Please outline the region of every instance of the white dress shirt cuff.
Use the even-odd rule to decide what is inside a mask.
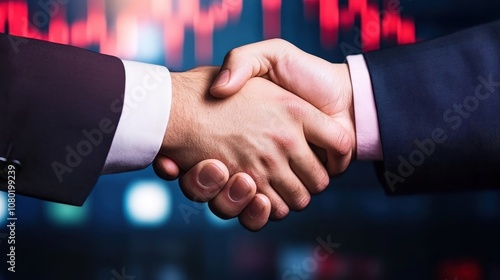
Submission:
[[[347,62],[349,66],[353,91],[353,97],[355,118],[357,145],[357,160],[382,160],[383,158],[376,106],[370,77],[366,63],[362,54],[359,55],[347,56]]]
[[[125,87],[124,103],[121,116],[102,173],[113,173],[141,169],[148,166],[159,152],[167,126],[171,107],[172,91],[171,78],[168,69],[161,66],[123,60],[126,78]]]

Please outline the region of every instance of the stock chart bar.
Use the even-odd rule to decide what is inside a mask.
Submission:
[[[168,65],[181,66],[186,29],[192,30],[195,35],[195,46],[196,62],[207,63],[211,61],[213,54],[213,36],[214,32],[238,21],[244,7],[244,0],[229,0],[213,1],[208,5],[202,5],[201,0],[155,0],[119,2],[115,1],[88,0],[85,14],[69,21],[67,15],[67,10],[71,2],[50,0],[37,2],[37,10],[30,13],[27,1],[10,0],[0,2],[0,31],[16,35],[83,47],[98,46],[100,52],[132,59],[137,53],[140,33],[145,26],[157,26],[161,32],[162,42],[168,57]],[[339,33],[354,30],[359,33],[362,50],[367,51],[379,49],[381,40],[395,40],[399,45],[416,41],[414,21],[410,18],[401,16],[399,0],[385,0],[382,9],[366,0],[350,0],[346,6],[342,7],[337,0],[303,0],[304,14],[308,20],[319,20],[322,47],[327,49],[335,47],[338,41]],[[263,24],[263,38],[281,37],[281,22],[282,0],[262,0]],[[356,18],[360,20],[360,28],[355,27]]]

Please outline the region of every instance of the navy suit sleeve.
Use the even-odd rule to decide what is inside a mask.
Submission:
[[[120,59],[73,47],[0,34],[0,157],[6,158],[8,162],[19,161],[22,167],[16,172],[15,181],[16,193],[53,201],[77,205],[82,205],[100,175],[110,148],[122,110],[125,81],[125,69]],[[1,189],[6,190],[8,186],[4,170],[0,183]]]
[[[434,40],[365,54],[365,59],[371,76],[378,116],[384,159],[380,174],[388,193],[401,194],[496,187],[500,187],[500,22],[494,22]]]

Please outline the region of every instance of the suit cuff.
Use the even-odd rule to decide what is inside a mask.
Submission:
[[[160,150],[166,129],[170,113],[172,94],[171,78],[168,69],[161,66],[123,60],[126,78],[125,87],[124,104],[115,104],[124,107],[102,173],[113,173],[141,169],[147,167],[154,159]]]
[[[349,68],[353,91],[353,97],[355,117],[357,149],[357,160],[382,160],[383,158],[376,106],[371,81],[367,66],[362,54],[359,55],[347,56],[347,61]]]

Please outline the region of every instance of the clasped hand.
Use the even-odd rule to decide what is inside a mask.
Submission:
[[[181,73],[172,73],[173,97],[171,114],[161,150],[154,163],[155,171],[160,177],[171,180],[180,175],[179,183],[184,194],[194,201],[209,202],[210,209],[221,218],[238,217],[242,225],[251,230],[257,230],[263,227],[269,219],[281,219],[287,216],[290,210],[300,210],[307,206],[311,195],[322,191],[329,185],[329,177],[342,173],[355,155],[355,134],[353,122],[352,89],[346,64],[332,64],[302,51],[286,41],[275,39],[237,48],[227,54],[222,68],[204,67]]]

